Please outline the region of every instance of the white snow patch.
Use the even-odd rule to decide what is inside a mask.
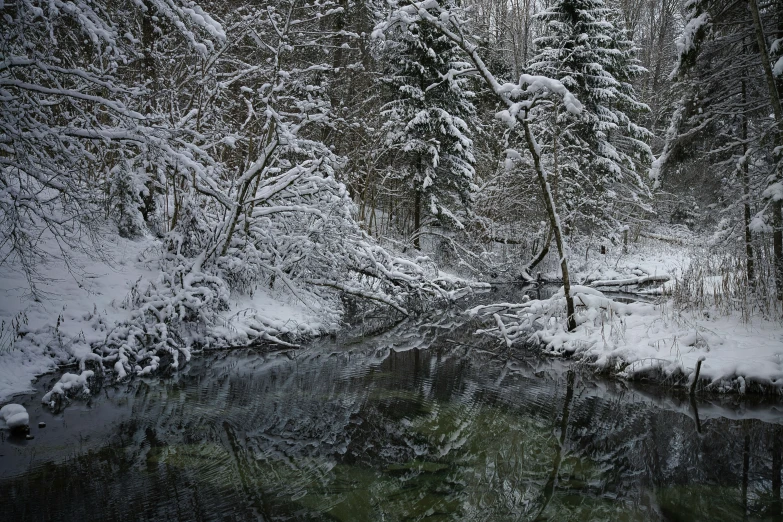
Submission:
[[[480,330],[503,338],[506,343],[530,339],[538,340],[549,354],[572,354],[587,361],[598,369],[610,370],[626,378],[657,372],[664,376],[693,376],[698,360],[703,360],[699,380],[706,380],[710,388],[719,391],[737,390],[744,393],[750,382],[783,390],[783,324],[759,319],[747,325],[738,314],[728,315],[695,313],[689,314],[673,311],[671,306],[649,303],[620,303],[591,288],[576,286],[572,287],[576,310],[577,329],[569,333],[564,329],[562,317],[566,302],[562,290],[549,299],[513,305],[498,305],[473,309],[472,314],[498,318],[499,306],[505,307],[503,328]]]
[[[9,429],[12,430],[29,426],[29,415],[24,407],[18,404],[11,403],[0,408],[0,418],[5,422],[5,426]]]
[[[66,373],[62,375],[59,381],[53,386],[51,390],[42,397],[42,403],[53,406],[55,402],[58,398],[64,398],[67,394],[80,393],[89,394],[88,380],[94,376],[94,372],[90,370],[86,370],[78,374]]]

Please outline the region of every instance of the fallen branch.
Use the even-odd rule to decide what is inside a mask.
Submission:
[[[618,287],[636,285],[653,282],[665,283],[672,278],[668,275],[664,274],[665,275],[650,275],[623,279],[603,280],[598,280],[590,282],[590,286],[595,288],[600,287]]]

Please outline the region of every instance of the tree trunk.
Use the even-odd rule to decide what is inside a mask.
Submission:
[[[146,9],[142,19],[142,44],[143,48],[142,73],[142,82],[150,82],[153,95],[149,99],[146,108],[148,112],[153,113],[153,100],[157,99],[158,89],[157,73],[154,56],[154,48],[156,41],[155,29],[152,18],[155,11],[152,4],[149,0],[145,0],[144,5]],[[157,211],[156,196],[159,191],[157,177],[148,172],[148,178],[145,184],[146,193],[142,199],[142,206],[141,211],[144,221],[149,225],[154,219]]]
[[[546,235],[541,248],[537,255],[529,262],[524,270],[528,273],[538,265],[545,257],[548,254],[553,235],[553,230],[551,226],[550,226],[547,231]]]
[[[414,222],[413,241],[414,247],[418,250],[420,250],[420,242],[421,210],[421,193],[418,189],[415,191],[414,210]]]
[[[558,147],[557,139],[559,134],[557,125],[553,125],[553,135],[552,137],[553,141],[552,145],[553,149],[553,166],[552,170],[554,179],[552,184],[553,186],[553,199],[556,204],[558,198],[559,174]]]
[[[771,206],[773,214],[773,250],[775,273],[777,299],[783,302],[783,215],[783,202],[778,200],[773,202]]]
[[[752,236],[750,228],[751,213],[750,202],[750,194],[748,164],[748,160],[747,156],[748,152],[747,140],[748,132],[747,116],[743,111],[742,116],[741,137],[743,141],[742,149],[743,151],[743,162],[741,166],[741,172],[743,189],[744,209],[745,242],[746,252],[746,272],[749,286],[752,291],[755,289],[754,262],[752,240]],[[743,79],[741,87],[743,107],[746,103],[746,84]]]
[[[517,111],[516,116],[517,122],[523,126],[528,150],[533,158],[535,170],[542,193],[547,213],[554,235],[560,259],[567,313],[567,331],[572,331],[576,328],[573,299],[570,292],[570,281],[561,225],[545,170],[541,162],[540,149],[530,129],[527,112]],[[504,89],[490,71],[478,53],[478,46],[466,40],[458,26],[453,30],[453,26],[446,25],[442,20],[423,9],[418,9],[418,13],[422,20],[438,30],[445,36],[460,46],[466,53],[477,69],[479,74],[495,95],[503,104],[510,108],[516,105],[509,97]]]
[[[247,200],[251,184],[256,183],[256,191],[258,185],[257,181],[265,171],[266,166],[274,149],[277,145],[276,144],[272,147],[275,136],[276,130],[275,120],[272,120],[267,130],[267,134],[264,148],[258,147],[263,155],[262,162],[256,169],[255,173],[243,181],[238,188],[237,193],[237,199],[232,209],[227,232],[220,255],[224,257],[227,253],[231,243],[235,229]],[[249,211],[251,214],[256,202],[252,200]],[[252,161],[250,168],[254,168]],[[251,197],[256,195],[252,192]],[[250,155],[251,149],[248,150]]]
[[[574,304],[570,289],[570,281],[561,226],[559,218],[546,173],[541,163],[538,146],[531,132],[528,122],[525,118],[522,122],[529,151],[533,157],[535,169],[545,204],[546,209],[554,236],[559,255],[566,301],[567,323],[567,330],[572,331],[576,329]]]

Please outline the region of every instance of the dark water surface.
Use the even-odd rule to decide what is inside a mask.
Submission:
[[[0,449],[0,520],[547,520],[551,521],[616,520],[783,520],[780,501],[783,424],[782,403],[758,398],[701,398],[694,404],[673,392],[603,380],[564,362],[539,359],[523,351],[505,352],[494,343],[472,336],[477,325],[464,324],[460,314],[447,313],[417,321],[409,321],[375,337],[320,341],[302,350],[265,353],[249,350],[214,353],[196,357],[188,367],[171,377],[139,380],[103,388],[88,401],[75,401],[56,415],[40,407],[40,394],[22,399],[31,414],[31,424],[46,421],[47,428],[33,428],[34,441],[3,436]],[[57,377],[42,378],[42,388],[48,388]]]

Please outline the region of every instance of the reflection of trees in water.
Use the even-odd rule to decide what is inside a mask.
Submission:
[[[55,519],[58,512],[76,519],[162,518],[243,520],[328,518],[342,520],[392,519],[445,518],[544,520],[736,520],[746,511],[753,517],[774,520],[780,510],[781,428],[755,420],[702,419],[700,435],[692,418],[677,405],[660,407],[638,394],[612,385],[605,386],[522,359],[512,362],[492,354],[494,347],[470,336],[473,327],[455,322],[455,317],[441,316],[437,321],[416,325],[404,323],[368,343],[321,345],[302,352],[212,354],[175,378],[155,385],[134,381],[123,394],[96,400],[96,421],[102,404],[126,402],[132,413],[98,448],[0,483],[0,498],[12,499],[9,517]]]

